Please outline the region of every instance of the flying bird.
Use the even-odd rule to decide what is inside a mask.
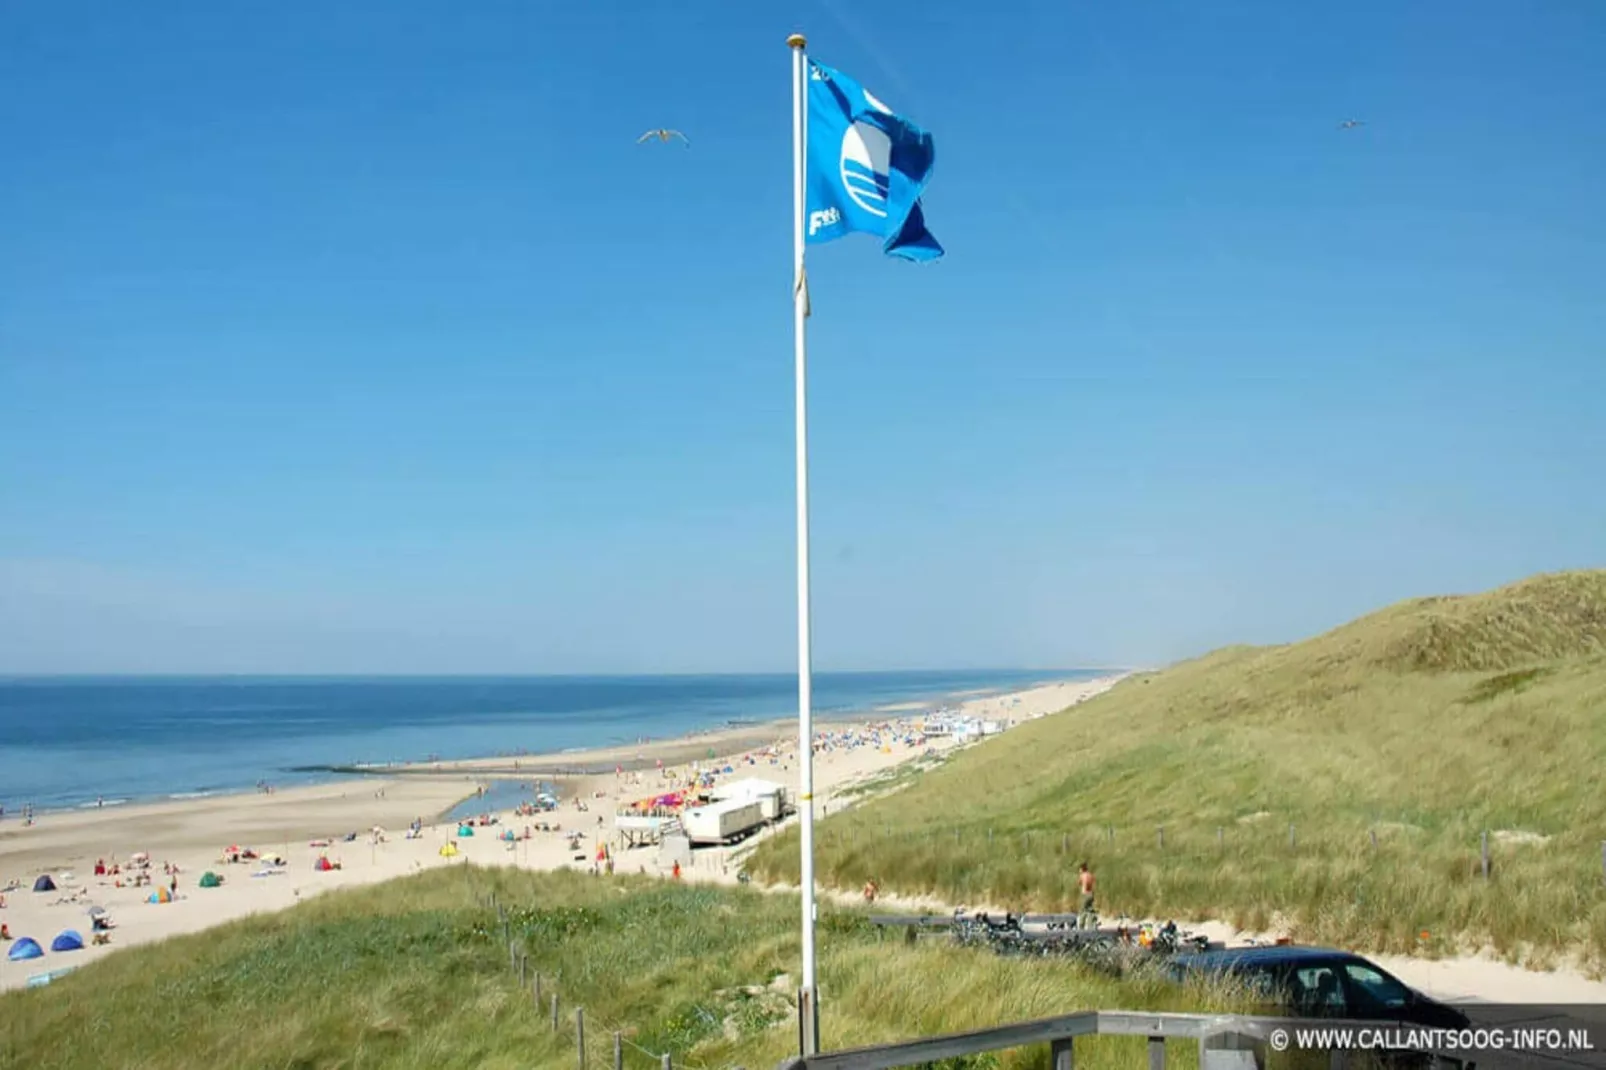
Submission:
[[[677,137],[689,147],[689,141],[681,131],[670,129],[656,129],[645,132],[638,139],[638,144],[644,143],[654,138],[664,142],[669,142],[672,138]]]
[[[1339,124],[1339,129],[1352,129],[1365,125],[1365,121],[1356,119],[1348,119]]]

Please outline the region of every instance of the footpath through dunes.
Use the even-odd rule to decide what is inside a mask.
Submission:
[[[612,878],[459,865],[363,888],[332,892],[287,911],[249,917],[209,931],[115,953],[38,988],[0,994],[0,1065],[59,1070],[369,1067],[414,1070],[527,1070],[531,1067],[612,1067],[615,1030],[628,1069],[658,1070],[666,1053],[676,1068],[772,1067],[796,1052],[795,971],[800,957],[796,898],[650,878]],[[1172,985],[1153,977],[1113,978],[1067,962],[1009,959],[943,942],[910,947],[880,936],[862,915],[826,906],[819,921],[822,1034],[833,1048],[972,1029],[1098,1007],[1144,1010],[1250,1010],[1224,991]],[[1077,1046],[1078,1067],[1130,1067],[1143,1057],[1143,1038],[1094,1038]],[[1002,1053],[996,1065],[1044,1067],[1046,1050]],[[582,1010],[587,1053],[580,1063],[575,1011]],[[507,931],[488,901],[492,895],[507,914]],[[559,1030],[551,1025],[552,996],[558,996]],[[517,955],[527,956],[521,983]]]
[[[1134,676],[1070,714],[1029,722],[984,747],[965,750],[896,792],[822,821],[815,855],[821,882],[850,890],[873,878],[891,892],[1041,911],[1074,909],[1077,862],[1086,859],[1098,875],[1099,908],[1109,914],[1222,920],[1249,932],[1279,928],[1301,939],[1387,953],[1440,955],[1484,951],[1541,968],[1572,960],[1594,972],[1606,962],[1606,793],[1606,571],[1542,575],[1486,594],[1406,601],[1307,641],[1272,648],[1232,647],[1157,673]],[[760,879],[795,882],[799,865],[795,830],[759,846],[749,866]]]

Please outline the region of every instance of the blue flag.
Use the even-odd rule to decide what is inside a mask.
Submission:
[[[934,162],[934,146],[929,133],[895,114],[850,77],[810,60],[807,85],[806,241],[824,243],[856,231],[882,236],[884,252],[918,262],[942,257],[943,249],[926,228],[919,198],[930,177]]]

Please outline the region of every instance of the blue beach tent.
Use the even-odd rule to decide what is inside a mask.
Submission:
[[[56,891],[57,887],[55,883],[49,874],[42,874],[36,880],[33,886],[33,891],[37,893]]]
[[[58,934],[52,942],[51,947],[52,952],[64,952],[80,950],[84,948],[83,938],[78,932],[69,929]]]
[[[8,952],[8,960],[13,961],[19,961],[33,959],[42,957],[44,953],[38,942],[29,937],[22,937],[14,942]]]

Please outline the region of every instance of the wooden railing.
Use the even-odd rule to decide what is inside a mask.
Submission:
[[[1296,1030],[1335,1028],[1399,1030],[1399,1022],[1317,1020],[1225,1015],[1115,1011],[1092,1011],[902,1042],[820,1053],[786,1060],[777,1070],[888,1070],[1048,1043],[1054,1070],[1074,1070],[1074,1043],[1077,1037],[1104,1036],[1146,1037],[1149,1070],[1164,1069],[1168,1041],[1192,1041],[1197,1044],[1201,1070],[1264,1070],[1268,1046],[1279,1051],[1289,1046]],[[1435,1058],[1441,1066],[1469,1068],[1475,1065],[1462,1053],[1418,1049],[1415,1054]],[[1331,1067],[1346,1067],[1351,1052],[1334,1049],[1329,1054]],[[1395,1048],[1388,1056],[1408,1054]]]

